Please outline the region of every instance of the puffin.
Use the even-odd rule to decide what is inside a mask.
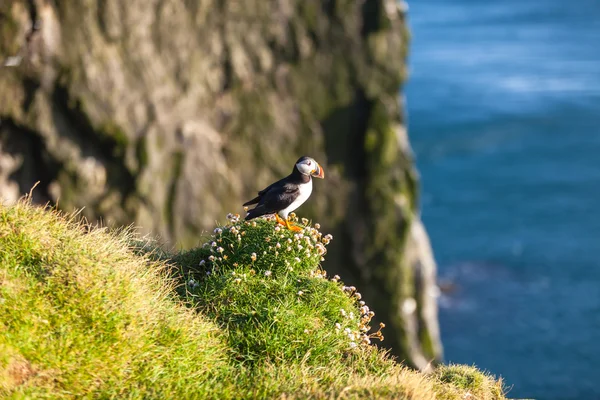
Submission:
[[[292,173],[286,177],[270,185],[264,189],[258,192],[258,196],[242,205],[245,207],[255,204],[257,206],[249,211],[244,220],[250,220],[265,215],[274,214],[278,223],[285,226],[289,229],[295,231],[301,231],[302,229],[296,226],[291,226],[288,219],[288,214],[300,207],[310,196],[312,192],[312,177],[324,179],[324,170],[312,157],[302,156],[295,164]]]

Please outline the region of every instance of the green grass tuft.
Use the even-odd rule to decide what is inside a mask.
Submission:
[[[173,295],[173,283],[164,277],[164,265],[133,254],[128,247],[129,234],[111,235],[104,229],[91,229],[55,212],[21,203],[12,207],[0,207],[0,396],[69,398],[84,395],[103,397],[143,397],[147,395],[158,397],[194,392],[198,379],[212,383],[202,386],[198,393],[209,393],[222,382],[218,379],[219,371],[228,369],[226,348],[214,324],[178,303]]]
[[[469,393],[474,398],[482,400],[488,400],[502,398],[504,395],[504,389],[501,380],[497,380],[473,367],[462,365],[450,365],[438,368],[434,373],[436,380],[442,384],[448,384],[456,389]]]
[[[216,230],[204,246],[173,255],[127,232],[112,232],[78,223],[74,217],[21,202],[13,206],[0,206],[0,397],[17,398],[266,398],[354,398],[461,399],[468,394],[483,399],[504,399],[501,383],[468,366],[443,367],[430,376],[404,368],[369,342],[382,338],[380,327],[369,328],[373,314],[355,289],[344,286],[338,277],[329,277],[319,266],[331,237],[322,235],[316,227],[306,226],[301,233],[290,232],[267,219],[245,222],[234,216]]]
[[[368,324],[374,314],[359,300],[360,294],[355,289],[344,287],[337,278],[329,281],[320,266],[320,261],[330,240],[329,236],[323,237],[317,229],[308,227],[301,233],[296,233],[276,225],[273,221],[265,219],[243,223],[233,216],[229,224],[215,229],[215,233],[201,250],[183,253],[186,262],[179,265],[188,271],[184,279],[189,302],[220,325],[225,333],[237,360],[251,364],[267,362],[301,362],[306,365],[319,365],[330,362],[348,363],[355,358],[365,355],[364,351],[354,350],[369,343]]]

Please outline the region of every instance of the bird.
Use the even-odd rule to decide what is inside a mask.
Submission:
[[[288,219],[288,214],[300,207],[310,196],[312,192],[312,177],[324,179],[324,169],[311,157],[303,156],[297,160],[291,174],[258,192],[258,196],[243,204],[244,208],[257,203],[256,207],[248,211],[245,220],[250,220],[265,215],[274,214],[276,219],[279,224],[284,225],[289,229],[295,231],[301,231],[302,229],[296,226],[291,226]]]

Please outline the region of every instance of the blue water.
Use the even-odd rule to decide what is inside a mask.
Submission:
[[[600,399],[600,0],[525,0],[486,1],[476,0],[415,0],[410,3],[409,16],[413,34],[410,81],[406,88],[410,134],[422,180],[422,210],[440,269],[440,281],[454,283],[457,288],[440,299],[440,318],[446,361],[476,365],[502,377],[512,386],[509,397],[531,397],[541,399]]]

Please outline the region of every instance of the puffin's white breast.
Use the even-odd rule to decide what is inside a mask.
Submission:
[[[288,214],[295,210],[303,204],[310,196],[312,192],[312,178],[307,183],[303,183],[299,185],[299,195],[289,206],[282,210],[278,213],[282,218],[287,219]]]

